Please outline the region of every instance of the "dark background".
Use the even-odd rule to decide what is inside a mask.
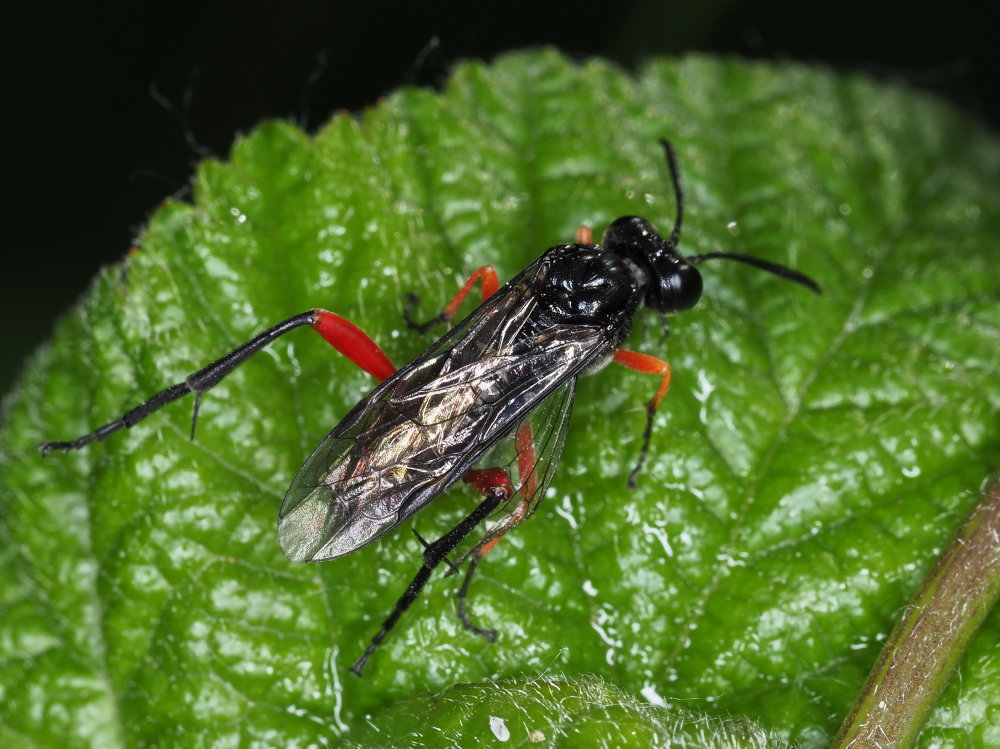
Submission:
[[[415,3],[212,0],[196,4],[134,3],[125,10],[24,6],[7,13],[4,47],[7,138],[7,209],[6,271],[0,281],[0,315],[3,322],[0,394],[13,385],[25,356],[47,338],[56,320],[84,290],[99,267],[123,257],[149,215],[166,196],[184,197],[197,160],[207,153],[225,157],[234,136],[267,117],[289,117],[313,131],[335,110],[363,108],[401,84],[439,85],[457,58],[490,58],[506,50],[549,43],[578,58],[601,55],[630,68],[646,57],[696,50],[757,58],[822,63],[841,70],[861,70],[883,79],[898,79],[937,92],[995,126],[1000,120],[1000,36],[991,2],[910,2],[767,3],[736,0],[534,3],[419,2]]]

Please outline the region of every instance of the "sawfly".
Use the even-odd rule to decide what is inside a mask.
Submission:
[[[456,572],[464,562],[468,565],[458,596],[458,614],[466,628],[492,640],[496,632],[476,626],[466,614],[465,599],[474,569],[498,540],[533,513],[549,485],[565,441],[577,379],[612,362],[660,378],[658,389],[646,406],[647,415],[640,454],[628,480],[632,487],[649,449],[654,416],[672,377],[666,361],[621,348],[640,306],[667,316],[693,307],[703,294],[698,263],[720,257],[743,262],[819,292],[818,284],[797,271],[750,256],[720,252],[684,257],[678,250],[683,214],[683,195],[675,150],[662,140],[676,200],[676,219],[666,239],[645,219],[629,215],[613,221],[599,245],[583,227],[574,243],[554,246],[502,287],[492,265],[477,269],[440,315],[423,325],[412,321],[412,298],[405,313],[410,326],[421,331],[450,322],[477,282],[481,285],[482,304],[404,367],[396,368],[379,346],[355,324],[327,310],[313,309],[284,320],[180,382],[156,394],[112,422],[75,440],[40,444],[42,454],[77,449],[141,421],[170,402],[193,392],[195,397],[192,437],[202,396],[257,351],[296,328],[310,326],[345,356],[381,382],[331,430],[305,461],[287,491],[278,513],[278,541],[289,560],[315,563],[348,555],[389,533],[461,479],[483,497],[476,508],[441,539],[424,545],[422,566],[352,670],[357,675],[443,560]],[[447,558],[463,539],[492,514],[478,542],[455,563]]]

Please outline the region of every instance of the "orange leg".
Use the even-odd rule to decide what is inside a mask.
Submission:
[[[412,312],[418,301],[417,294],[407,294],[407,305],[404,311],[404,317],[409,326],[422,333],[441,323],[450,323],[454,318],[460,306],[469,294],[477,281],[481,281],[482,299],[484,301],[491,297],[498,290],[500,285],[499,280],[495,267],[491,265],[485,265],[476,270],[469,278],[455,296],[445,307],[439,315],[424,323],[416,323],[412,318]]]
[[[657,375],[662,377],[661,383],[656,393],[647,406],[656,409],[666,394],[671,380],[671,370],[667,362],[645,354],[624,349],[619,349],[614,356],[615,362],[640,373]]]
[[[614,361],[628,368],[641,373],[657,375],[662,378],[659,388],[653,397],[646,405],[647,421],[643,436],[643,442],[639,458],[628,479],[628,484],[630,488],[634,489],[636,485],[636,478],[644,463],[649,447],[656,410],[666,394],[671,380],[671,371],[668,363],[664,361],[648,355],[623,349],[619,349],[614,356]]]
[[[469,278],[452,300],[444,309],[442,313],[442,322],[450,322],[454,317],[459,307],[471,291],[476,281],[481,280],[482,301],[484,301],[491,297],[499,288],[499,279],[495,267],[491,265],[485,265],[476,270]]]
[[[577,244],[593,244],[593,239],[592,228],[585,226],[580,226],[577,231]]]

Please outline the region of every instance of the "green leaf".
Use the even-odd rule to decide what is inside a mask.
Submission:
[[[534,680],[455,685],[438,695],[421,695],[395,703],[362,729],[358,744],[366,748],[434,745],[449,746],[488,745],[508,741],[508,746],[597,747],[670,747],[674,749],[782,747],[790,746],[779,737],[769,735],[745,719],[720,720],[691,710],[671,711],[634,698],[590,675],[573,680],[542,678]]]
[[[823,746],[837,730],[900,611],[974,503],[978,486],[1000,456],[1000,289],[995,238],[1000,234],[1000,148],[980,128],[936,101],[902,89],[811,69],[695,58],[650,64],[634,78],[600,61],[578,66],[548,51],[459,66],[443,93],[403,89],[358,117],[338,116],[312,138],[286,123],[268,122],[235,144],[229,163],[205,162],[196,175],[194,205],[167,204],[154,216],[137,252],[106,272],[26,369],[20,389],[7,402],[1,446],[0,741],[8,745],[262,744],[297,747],[388,734],[439,745],[445,727],[460,745],[486,735],[485,706],[508,723],[539,694],[573,695],[572,724],[593,746],[630,724],[644,738],[697,730],[707,717],[739,717],[804,746]],[[683,250],[741,252],[793,266],[821,281],[823,297],[736,263],[705,263],[705,300],[671,322],[669,346],[655,317],[640,315],[628,346],[670,359],[675,378],[656,422],[649,462],[634,492],[626,489],[655,380],[614,367],[581,379],[570,436],[551,492],[537,513],[491,552],[471,587],[472,616],[500,630],[493,645],[462,630],[454,615],[455,578],[436,577],[356,680],[348,671],[416,570],[420,549],[407,528],[339,561],[302,566],[283,559],[274,537],[277,507],[301,460],[373,383],[309,332],[294,333],[245,365],[206,396],[192,443],[189,402],[174,404],[132,429],[75,453],[39,458],[37,443],[86,433],[284,317],[318,305],[361,323],[400,365],[430,342],[402,325],[402,298],[416,290],[428,318],[485,262],[508,279],[549,246],[571,240],[580,223],[601,229],[620,214],[640,214],[668,230],[675,209],[658,137],[676,145],[687,193]],[[922,745],[990,744],[1000,716],[1000,617],[995,610],[978,633],[918,742]],[[448,528],[473,507],[476,496],[456,488],[411,523],[428,539]],[[556,720],[546,700],[527,725]]]

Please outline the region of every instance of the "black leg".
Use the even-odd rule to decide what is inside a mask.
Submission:
[[[421,334],[425,334],[434,327],[448,321],[443,312],[437,316],[425,322],[421,323],[416,322],[413,316],[414,311],[419,303],[419,297],[416,293],[408,292],[405,296],[405,302],[403,314],[404,320],[409,328],[416,331]]]
[[[102,440],[121,429],[129,428],[166,405],[190,393],[195,393],[197,397],[192,422],[192,439],[194,433],[201,396],[251,356],[287,332],[304,325],[313,325],[318,311],[312,310],[291,317],[270,328],[202,369],[188,376],[184,381],[163,390],[127,412],[118,419],[107,424],[92,432],[70,441],[50,441],[38,446],[43,456],[56,450],[65,452],[81,448],[93,441]]]
[[[459,572],[460,568],[446,556],[442,561],[449,567],[449,571],[445,575],[450,576]],[[431,546],[431,542],[429,542],[414,528],[412,530],[415,536],[423,547],[426,549]]]
[[[434,542],[425,546],[422,565],[406,590],[398,600],[394,608],[363,654],[350,669],[355,675],[361,676],[366,663],[397,622],[400,617],[414,602],[426,584],[434,570],[475,527],[501,503],[509,498],[508,492],[500,486],[492,489],[474,511],[441,538]]]
[[[471,557],[469,564],[463,583],[456,596],[458,600],[458,615],[465,629],[483,637],[492,642],[495,641],[497,635],[496,630],[489,628],[483,628],[479,627],[472,622],[468,616],[466,610],[466,600],[469,586],[475,569],[482,558],[478,553],[474,553]]]
[[[646,404],[647,417],[643,435],[643,439],[639,457],[636,464],[628,476],[627,484],[630,489],[634,490],[637,486],[636,478],[641,471],[647,456],[649,449],[654,421],[656,413],[656,406],[651,403]]]

